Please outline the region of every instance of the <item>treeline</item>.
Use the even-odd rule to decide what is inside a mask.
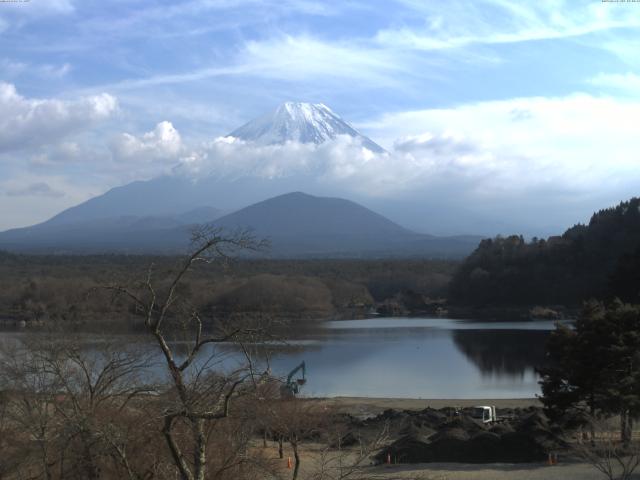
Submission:
[[[449,299],[455,303],[483,306],[492,305],[533,305],[537,304],[578,306],[588,298],[610,299],[616,296],[630,302],[639,302],[640,275],[640,199],[634,198],[615,207],[602,210],[593,215],[588,225],[575,225],[560,236],[527,241],[521,236],[498,237],[482,241],[478,247],[460,266],[453,278],[449,290]]]
[[[197,266],[181,287],[183,295],[199,310],[211,317],[229,314],[257,312],[270,315],[312,319],[359,315],[380,307],[394,306],[400,313],[422,308],[432,299],[443,296],[457,263],[448,261],[415,260],[258,260],[241,259],[230,262],[218,261]],[[122,322],[129,315],[136,316],[125,303],[113,298],[99,287],[145,277],[152,265],[152,275],[160,277],[176,269],[180,262],[179,257],[131,256],[124,255],[58,256],[17,255],[0,252],[0,320],[40,325],[52,321],[66,321],[92,324]]]
[[[640,306],[627,304],[616,300],[607,306],[597,301],[586,302],[582,313],[572,328],[561,325],[550,335],[546,350],[547,358],[546,365],[540,369],[542,395],[541,400],[550,419],[562,426],[590,425],[593,430],[595,420],[617,416],[620,420],[620,437],[625,445],[629,445],[632,439],[633,421],[640,417],[640,369],[638,365],[640,346]]]

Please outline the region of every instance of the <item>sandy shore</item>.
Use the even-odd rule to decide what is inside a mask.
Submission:
[[[515,399],[418,399],[396,398],[350,397],[333,397],[331,398],[318,398],[314,400],[343,412],[354,414],[365,414],[374,415],[387,409],[408,410],[421,410],[429,407],[437,409],[447,407],[466,407],[480,405],[494,405],[498,408],[524,408],[532,406],[543,406],[537,398]]]

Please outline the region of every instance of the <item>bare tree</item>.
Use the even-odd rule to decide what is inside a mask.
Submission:
[[[132,480],[143,478],[143,474],[136,472],[130,463],[127,454],[133,438],[124,420],[134,412],[130,407],[131,402],[146,389],[139,374],[147,369],[147,359],[139,353],[102,343],[99,347],[84,348],[84,340],[68,334],[63,337],[53,336],[29,338],[18,344],[4,345],[0,357],[0,368],[5,389],[9,392],[6,404],[15,442],[19,444],[24,455],[18,469],[32,478],[83,478],[94,479],[101,478],[103,470],[114,469],[119,476]],[[145,416],[140,416],[136,421],[137,426],[142,428]]]
[[[318,436],[326,430],[330,417],[325,409],[315,403],[294,397],[272,401],[267,404],[267,421],[269,430],[278,439],[281,450],[283,441],[290,445],[294,456],[292,480],[296,480],[300,472],[301,462],[301,451],[302,443]]]
[[[228,259],[229,255],[240,250],[256,250],[266,247],[265,242],[258,241],[249,233],[243,230],[227,235],[220,229],[203,227],[193,233],[192,251],[169,278],[164,282],[155,280],[153,268],[149,269],[146,279],[137,286],[109,285],[107,289],[127,297],[143,317],[146,330],[153,336],[160,349],[170,378],[171,390],[167,395],[168,401],[162,413],[163,424],[162,431],[172,459],[182,480],[202,480],[213,477],[208,474],[207,449],[211,435],[211,430],[217,422],[229,416],[232,399],[260,381],[263,375],[255,373],[249,361],[249,366],[225,374],[211,355],[203,361],[199,356],[211,345],[234,341],[239,342],[258,333],[258,329],[239,326],[220,325],[216,332],[207,334],[199,311],[180,295],[183,280],[197,264]],[[189,335],[184,352],[179,352],[170,341],[171,332],[179,327]]]
[[[591,417],[588,421],[592,436],[590,441],[586,442],[580,441],[575,444],[574,449],[578,456],[591,465],[610,480],[629,480],[640,463],[640,444],[629,439],[625,440],[613,427],[609,418],[597,418]]]
[[[3,459],[13,458],[12,470],[22,471],[27,465],[39,465],[31,468],[41,477],[47,480],[52,479],[53,453],[52,441],[55,437],[55,426],[53,405],[60,381],[46,374],[40,360],[31,352],[20,347],[15,343],[5,343],[3,347],[1,368],[2,374],[2,386],[5,393],[4,406],[9,425],[4,424],[7,428],[5,434],[12,436],[12,447],[17,445],[21,455],[17,458],[15,450],[10,453],[5,450],[8,446],[3,445]]]
[[[328,433],[329,443],[322,451],[310,479],[315,480],[344,480],[354,478],[379,478],[371,473],[368,468],[371,464],[372,456],[388,443],[388,425],[384,425],[376,434],[367,439],[355,435],[337,421],[327,423],[332,427]]]

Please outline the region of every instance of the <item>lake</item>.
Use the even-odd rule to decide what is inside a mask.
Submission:
[[[287,346],[274,349],[271,363],[275,373],[284,374],[304,360],[307,367],[307,382],[303,389],[304,394],[310,396],[356,396],[416,398],[530,398],[540,393],[535,367],[543,362],[545,340],[556,325],[551,321],[507,322],[484,322],[437,318],[375,318],[371,319],[328,322],[296,339],[289,341]]]
[[[304,396],[351,396],[442,399],[451,398],[530,398],[540,393],[535,367],[543,363],[545,340],[556,325],[553,321],[505,322],[486,322],[441,318],[388,318],[322,322],[285,332],[287,339],[251,349],[257,357],[268,360],[274,374],[284,376],[302,361],[306,363],[307,382],[301,391]],[[96,349],[104,342],[147,352],[156,359],[150,373],[165,376],[166,370],[154,341],[146,334],[108,335],[92,334],[81,337],[86,349]],[[245,357],[235,344],[207,345],[201,357],[203,363],[216,354],[213,366],[231,370],[243,363]],[[38,335],[34,332],[4,333],[4,338]],[[187,346],[178,341],[173,341],[177,355],[185,354]]]

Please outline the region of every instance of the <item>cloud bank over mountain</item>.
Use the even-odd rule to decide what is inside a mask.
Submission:
[[[181,137],[179,133],[169,121],[162,121],[156,125],[153,130],[138,136],[127,133],[122,133],[114,138],[111,142],[109,146],[113,156],[116,161],[135,163],[169,162],[174,163],[180,156],[184,149]]]
[[[4,85],[4,104],[12,104],[12,124],[19,125],[13,136],[33,135],[33,129],[41,130],[37,145],[20,147],[41,152],[31,157],[35,173],[3,184],[6,197],[50,197],[58,206],[78,196],[66,197],[59,181],[50,182],[44,174],[50,166],[75,162],[89,168],[96,161],[106,173],[126,167],[128,174],[123,181],[169,174],[197,181],[209,177],[234,181],[244,177],[268,180],[288,179],[288,185],[320,195],[338,195],[356,199],[413,228],[425,230],[420,223],[435,211],[449,211],[453,214],[438,216],[439,227],[430,231],[443,234],[466,232],[470,221],[474,232],[488,234],[524,227],[523,212],[530,226],[528,233],[547,234],[576,217],[601,204],[615,202],[617,195],[634,193],[635,152],[640,146],[639,128],[633,118],[640,118],[640,103],[578,94],[554,99],[534,98],[484,102],[444,109],[432,109],[383,115],[361,126],[389,147],[384,151],[365,136],[339,133],[318,143],[282,140],[275,143],[225,136],[202,142],[186,138],[168,119],[160,122],[150,131],[139,134],[124,132],[109,136],[105,147],[82,136],[84,129],[117,115],[118,101],[108,94],[76,100],[35,100],[22,97],[10,86]],[[629,173],[628,178],[610,174],[612,169]],[[10,149],[9,133],[4,132],[5,148]],[[547,211],[546,216],[527,217],[534,212]],[[565,210],[556,212],[555,204],[564,203]]]
[[[195,180],[211,177],[233,181],[247,176],[265,180],[290,179],[300,190],[356,198],[380,209],[381,202],[411,204],[411,214],[399,218],[406,224],[418,229],[420,211],[449,210],[461,216],[458,224],[450,219],[436,233],[462,233],[464,222],[475,216],[491,222],[480,233],[496,233],[509,227],[522,227],[525,215],[533,227],[526,233],[547,233],[569,221],[567,212],[556,212],[555,205],[561,202],[576,216],[584,202],[592,202],[593,208],[610,199],[605,196],[628,189],[631,194],[634,185],[610,174],[611,168],[633,172],[635,161],[634,150],[640,146],[633,118],[640,116],[640,104],[582,95],[554,99],[524,98],[511,101],[487,102],[447,109],[417,111],[383,116],[363,126],[365,130],[387,136],[397,134],[388,151],[372,151],[357,137],[339,135],[317,144],[292,141],[269,144],[225,136],[195,145],[182,144],[177,130],[171,137],[177,142],[165,142],[163,162],[171,158],[177,163],[170,173]],[[128,135],[130,145],[144,145],[161,135],[148,133],[138,137]],[[539,220],[527,217],[535,208],[549,213]],[[382,208],[385,214],[398,218],[398,213]],[[593,139],[586,145],[584,138]]]
[[[0,210],[0,228],[31,224],[119,185],[164,174],[240,175],[248,171],[262,178],[300,177],[315,169],[321,173],[309,188],[341,190],[381,204],[384,212],[385,199],[403,203],[401,210],[421,222],[435,210],[450,209],[447,230],[454,223],[508,232],[526,223],[535,234],[561,230],[577,218],[586,220],[592,210],[638,193],[640,174],[635,166],[640,112],[639,43],[640,9],[632,3],[596,2],[592,0],[546,0],[525,4],[495,0],[428,2],[409,0],[374,1],[256,0],[170,2],[162,0],[143,3],[58,0],[7,4],[0,11]],[[318,148],[301,145],[269,146],[221,140],[244,122],[290,99],[329,105],[389,154],[385,156],[345,137]],[[44,184],[63,195],[45,195]]]

